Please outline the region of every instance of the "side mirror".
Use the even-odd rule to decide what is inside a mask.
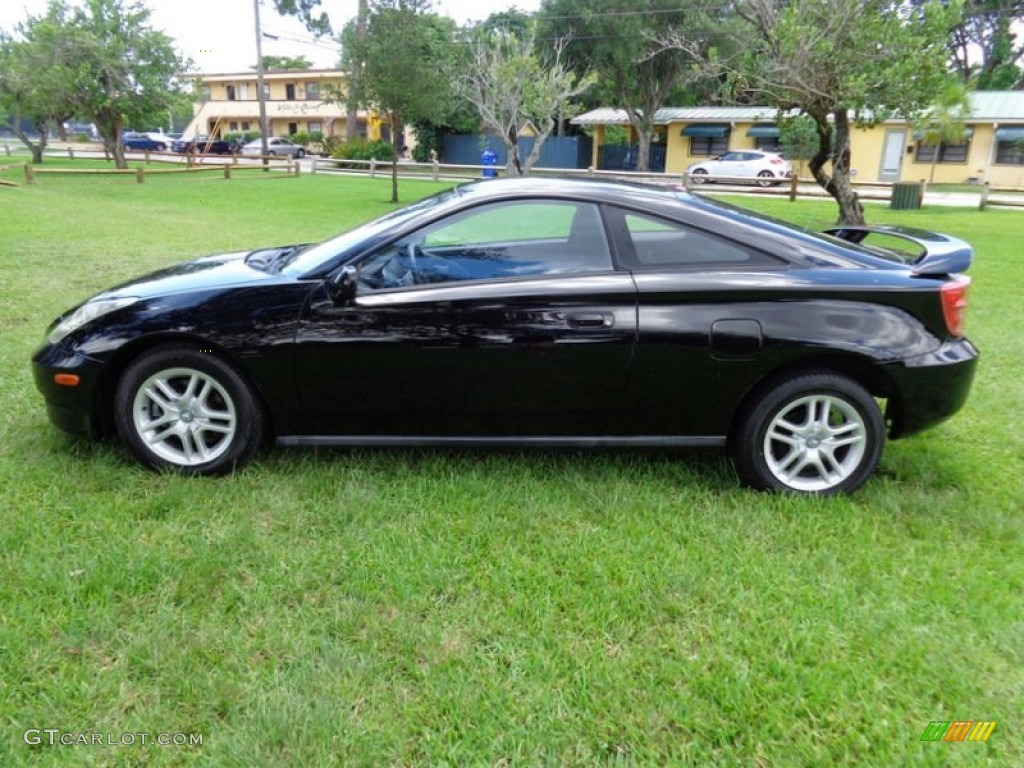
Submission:
[[[331,278],[327,287],[329,295],[335,304],[345,304],[354,300],[356,295],[358,278],[358,268],[349,264],[341,268],[338,273]]]

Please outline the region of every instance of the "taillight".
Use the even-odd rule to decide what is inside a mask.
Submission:
[[[770,163],[778,165],[783,163],[783,159],[781,157],[775,156],[770,159]]]
[[[945,283],[941,289],[941,298],[943,313],[947,328],[950,334],[957,337],[964,336],[964,327],[968,302],[968,293],[971,280],[967,277],[959,277],[958,279]]]

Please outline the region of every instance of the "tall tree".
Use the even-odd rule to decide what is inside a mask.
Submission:
[[[371,5],[365,32],[362,36],[356,35],[352,24],[343,35],[343,66],[351,71],[353,64],[361,62],[361,73],[356,83],[349,84],[358,103],[376,110],[386,117],[396,150],[392,166],[392,202],[398,202],[397,156],[405,123],[436,117],[443,105],[448,86],[441,73],[447,50],[452,44],[455,24],[450,19],[428,13],[429,0],[379,0]]]
[[[262,55],[262,65],[264,70],[307,70],[312,68],[312,64],[304,55],[293,56]]]
[[[33,164],[41,164],[50,129],[58,126],[74,114],[73,95],[59,61],[66,15],[66,7],[54,3],[43,16],[31,16],[18,26],[16,38],[6,34],[0,35],[0,100],[10,115],[14,133],[31,151]],[[26,122],[32,126],[35,136],[30,136],[24,129]]]
[[[301,20],[308,30],[318,36],[331,34],[331,27],[328,15],[320,9],[321,0],[273,0],[274,8],[281,16],[294,16]]]
[[[527,174],[539,157],[542,146],[553,130],[559,118],[568,119],[578,111],[574,99],[593,85],[595,78],[590,73],[580,77],[561,60],[565,41],[556,41],[552,48],[551,63],[545,64],[533,53],[534,41],[520,39],[513,33],[499,30],[475,39],[472,45],[471,60],[463,70],[451,74],[460,93],[476,108],[484,125],[500,136],[508,152],[507,173],[517,175]],[[520,126],[529,121],[536,130],[531,154],[523,161],[519,149]]]
[[[966,131],[966,118],[971,114],[967,88],[963,82],[952,79],[933,100],[932,104],[912,119],[911,124],[921,136],[921,147],[927,147],[931,154],[929,184],[934,182],[935,171],[942,151],[942,145],[946,143],[961,143],[964,139]]]
[[[149,10],[135,0],[87,0],[83,5],[69,9],[65,26],[61,29],[60,46],[54,53],[71,93],[75,113],[94,122],[117,168],[126,168],[120,137],[126,125],[137,126],[159,123],[174,105],[176,94],[182,88],[175,76],[185,69],[169,36],[149,27]],[[53,0],[55,6],[63,0]]]
[[[979,89],[1000,90],[1014,88],[1023,78],[1020,63],[1024,53],[1024,45],[1019,44],[1017,31],[1024,20],[1024,3],[1020,0],[965,0],[960,20],[953,26],[949,42],[952,64],[964,81]]]
[[[853,124],[876,124],[891,116],[913,117],[927,107],[952,76],[947,69],[946,36],[960,14],[959,0],[932,0],[916,6],[890,0],[734,0],[734,9],[747,27],[742,56],[727,62],[704,61],[720,71],[728,74],[735,94],[742,98],[776,107],[781,111],[798,110],[814,120],[819,145],[808,166],[817,183],[836,200],[841,224],[864,224],[864,209],[850,181],[850,134]],[[670,44],[700,56],[700,51],[687,38],[669,36]]]
[[[729,41],[721,33],[725,0],[690,0],[685,4],[666,3],[662,0],[544,0],[539,16],[538,35],[541,40],[566,39],[565,61],[579,73],[594,72],[598,77],[594,89],[603,104],[624,110],[637,136],[638,152],[637,170],[649,170],[650,146],[655,133],[655,113],[679,90],[708,78],[704,70],[694,66],[693,58],[687,50],[659,45],[658,39],[670,31],[683,35],[705,55]]]

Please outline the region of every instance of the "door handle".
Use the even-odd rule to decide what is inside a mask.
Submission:
[[[588,328],[611,327],[614,322],[612,314],[605,312],[583,312],[581,313],[572,313],[567,316],[567,322],[570,327],[577,328]]]

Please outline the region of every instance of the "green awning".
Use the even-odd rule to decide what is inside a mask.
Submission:
[[[727,124],[691,124],[682,129],[681,135],[691,137],[698,137],[721,138],[727,136],[731,127]]]
[[[1015,142],[1024,141],[1024,126],[1018,126],[1014,127],[1008,127],[996,129],[996,141]]]
[[[747,132],[746,135],[753,138],[778,138],[780,135],[780,128],[775,124],[761,124],[752,126]]]
[[[972,138],[974,133],[974,128],[965,128],[963,136],[964,140],[968,140]],[[921,141],[925,136],[925,130],[916,130],[913,134],[914,140]],[[952,142],[944,142],[948,144]]]

